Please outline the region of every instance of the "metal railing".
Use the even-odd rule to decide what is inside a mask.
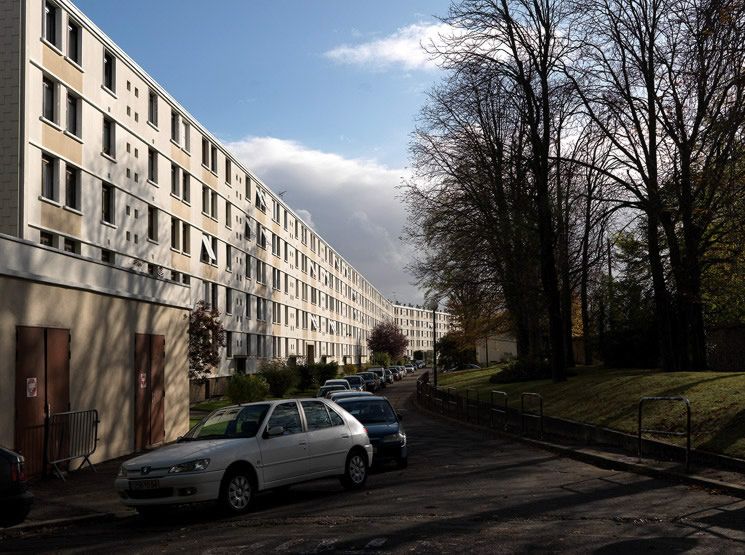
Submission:
[[[503,428],[506,430],[508,426],[508,395],[505,391],[493,390],[490,393],[490,406],[489,419],[490,427],[494,428],[495,415],[501,415],[503,422]],[[498,409],[495,401],[495,396],[503,398],[502,407]]]
[[[95,452],[98,441],[98,425],[100,421],[96,409],[80,411],[73,411],[51,414],[48,419],[47,430],[47,450],[46,455],[47,463],[52,465],[56,474],[64,480],[64,476],[60,464],[79,458],[83,459],[78,469],[82,468],[86,462],[95,472],[95,468],[89,457]]]
[[[527,427],[526,425],[527,419],[536,419],[539,423],[539,437],[543,438],[543,399],[541,395],[537,393],[527,392],[523,392],[521,395],[521,411],[520,415],[521,421],[521,431],[522,435],[526,434]],[[539,399],[539,411],[538,413],[526,411],[525,404],[525,399],[528,398]]]
[[[688,473],[689,468],[691,445],[691,406],[688,398],[681,396],[670,396],[668,397],[644,397],[640,398],[638,406],[638,425],[637,429],[638,447],[638,458],[642,460],[642,438],[643,434],[651,434],[660,436],[679,437],[686,437],[685,460],[685,469]],[[681,402],[685,404],[686,410],[686,431],[682,432],[670,430],[661,430],[650,428],[643,428],[643,408],[644,404],[649,402]]]
[[[476,424],[480,424],[479,406],[480,408],[479,395],[477,390],[470,389],[466,389],[465,406],[465,414],[466,422],[470,422],[472,409],[474,409],[475,414],[475,418]],[[475,397],[471,395],[475,392]]]

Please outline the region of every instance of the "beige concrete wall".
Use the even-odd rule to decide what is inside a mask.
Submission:
[[[14,0],[1,0],[0,5],[0,175],[0,232],[16,236],[19,232],[19,161],[21,82],[21,2]]]
[[[476,346],[477,356],[477,362],[483,366],[488,365],[493,362],[500,362],[515,357],[517,354],[516,342],[514,338],[504,335],[494,335],[478,341]]]
[[[10,446],[14,444],[14,412],[16,329],[17,325],[66,328],[71,330],[70,399],[72,410],[98,409],[101,422],[99,429],[99,446],[92,461],[101,461],[131,453],[134,445],[134,333],[162,334],[166,336],[165,381],[165,440],[173,441],[188,429],[188,412],[189,392],[187,358],[187,312],[183,309],[18,279],[0,276],[0,360],[4,361],[0,368],[0,406],[5,407],[0,413],[0,444]]]

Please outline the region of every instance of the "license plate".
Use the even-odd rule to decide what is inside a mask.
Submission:
[[[129,490],[144,490],[157,489],[159,486],[159,480],[155,479],[147,479],[143,480],[131,480],[129,483]]]

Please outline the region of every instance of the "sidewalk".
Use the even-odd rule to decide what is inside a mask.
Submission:
[[[683,464],[677,462],[663,461],[645,458],[641,460],[634,456],[616,449],[593,446],[561,440],[553,437],[549,440],[538,439],[467,422],[426,408],[418,402],[415,392],[412,396],[412,402],[418,411],[429,417],[457,423],[472,430],[478,430],[490,437],[502,437],[550,451],[586,463],[603,468],[626,471],[695,486],[714,491],[718,491],[745,499],[745,475],[738,472],[705,467],[692,466],[687,473]]]
[[[7,528],[0,528],[0,536],[11,534],[15,535],[47,526],[63,525],[80,521],[107,519],[136,515],[135,511],[124,506],[120,501],[114,489],[113,483],[121,463],[129,457],[125,457],[96,464],[96,472],[87,466],[79,470],[67,473],[64,481],[56,476],[32,481],[30,485],[30,490],[34,496],[34,502],[28,517],[22,524]]]

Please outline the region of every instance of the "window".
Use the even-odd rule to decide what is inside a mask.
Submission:
[[[205,263],[217,264],[217,239],[206,234],[203,234],[202,239],[202,245],[200,253],[200,260]]]
[[[67,103],[66,128],[68,132],[76,136],[80,136],[79,129],[79,113],[80,99],[68,91],[67,94]]]
[[[230,160],[226,156],[225,165],[225,179],[226,183],[231,184],[232,180],[232,165]]]
[[[250,202],[251,196],[251,179],[249,175],[245,173],[245,198],[246,198],[248,202]]]
[[[190,175],[186,172],[182,170],[182,200],[186,203],[190,203]]]
[[[111,119],[104,117],[103,122],[103,144],[102,151],[104,154],[113,158],[115,157],[115,124]]]
[[[172,110],[171,115],[171,140],[177,143],[179,142],[180,124],[179,117],[178,113],[174,110]]]
[[[181,239],[182,245],[182,249],[184,254],[190,254],[190,226],[187,222],[182,222],[182,235]]]
[[[230,245],[226,245],[226,267],[227,271],[232,271],[232,248]]]
[[[204,137],[202,140],[202,164],[207,167],[209,167],[209,153],[210,153],[208,140]]]
[[[226,314],[232,314],[233,312],[233,289],[232,289],[228,287],[226,289],[226,306],[225,310]]]
[[[190,137],[189,135],[190,131],[190,127],[188,123],[182,119],[183,142],[182,146],[188,153],[190,150]]]
[[[70,238],[65,238],[63,244],[63,251],[76,254],[80,254],[80,242]]]
[[[65,203],[67,207],[77,210],[80,210],[80,193],[79,189],[80,183],[80,170],[69,165],[66,165],[65,176]]]
[[[102,183],[102,221],[112,224],[115,223],[114,219],[115,197],[114,189],[112,185],[107,183]]]
[[[203,185],[202,194],[202,213],[209,215],[211,198],[209,186]]]
[[[56,86],[52,80],[44,76],[43,81],[43,110],[42,114],[45,119],[52,122],[55,122]]]
[[[80,66],[81,56],[81,27],[70,19],[68,19],[68,35],[67,54],[68,58]]]
[[[325,404],[319,401],[303,401],[302,404],[306,419],[309,431],[317,430],[331,427],[332,425],[331,420],[327,411]]]
[[[154,149],[150,148],[148,150],[148,180],[154,183],[158,183],[158,153]]]
[[[153,206],[147,206],[147,238],[153,241],[158,241],[158,209]]]
[[[171,248],[176,250],[180,250],[180,238],[181,222],[177,218],[171,217]]]
[[[231,228],[232,226],[232,206],[230,202],[226,200],[226,220],[225,224],[227,228]]]
[[[211,163],[210,168],[212,172],[217,173],[218,161],[218,154],[217,147],[213,145],[211,147]]]
[[[112,92],[115,92],[115,57],[109,52],[104,50],[103,65],[103,85]]]
[[[59,39],[58,28],[59,8],[50,1],[45,2],[44,17],[44,38],[50,43],[58,47],[59,47],[58,41]]]
[[[180,182],[179,169],[177,165],[173,164],[171,166],[171,193],[175,196],[180,197]]]
[[[55,247],[55,238],[54,234],[44,231],[40,231],[40,244],[46,246],[51,247]]]
[[[114,255],[113,251],[105,249],[101,249],[101,261],[105,263],[112,264],[114,263]]]
[[[232,340],[233,340],[231,331],[226,331],[226,357],[231,359],[233,355],[232,350]]]
[[[57,200],[56,193],[56,160],[49,155],[43,154],[42,157],[42,175],[41,194],[44,198],[55,201]]]
[[[148,97],[148,121],[152,124],[157,127],[158,125],[158,94],[151,90]]]
[[[266,299],[261,298],[256,296],[257,303],[256,308],[257,320],[262,321],[266,321]]]
[[[211,210],[210,215],[215,219],[219,218],[218,217],[217,211],[218,211],[217,205],[218,201],[218,197],[217,192],[213,191],[211,191]]]
[[[276,405],[274,410],[267,424],[267,429],[280,427],[283,428],[283,435],[289,435],[299,433],[303,431],[297,404],[293,401]],[[257,337],[257,348],[259,341],[263,341],[263,337]]]

